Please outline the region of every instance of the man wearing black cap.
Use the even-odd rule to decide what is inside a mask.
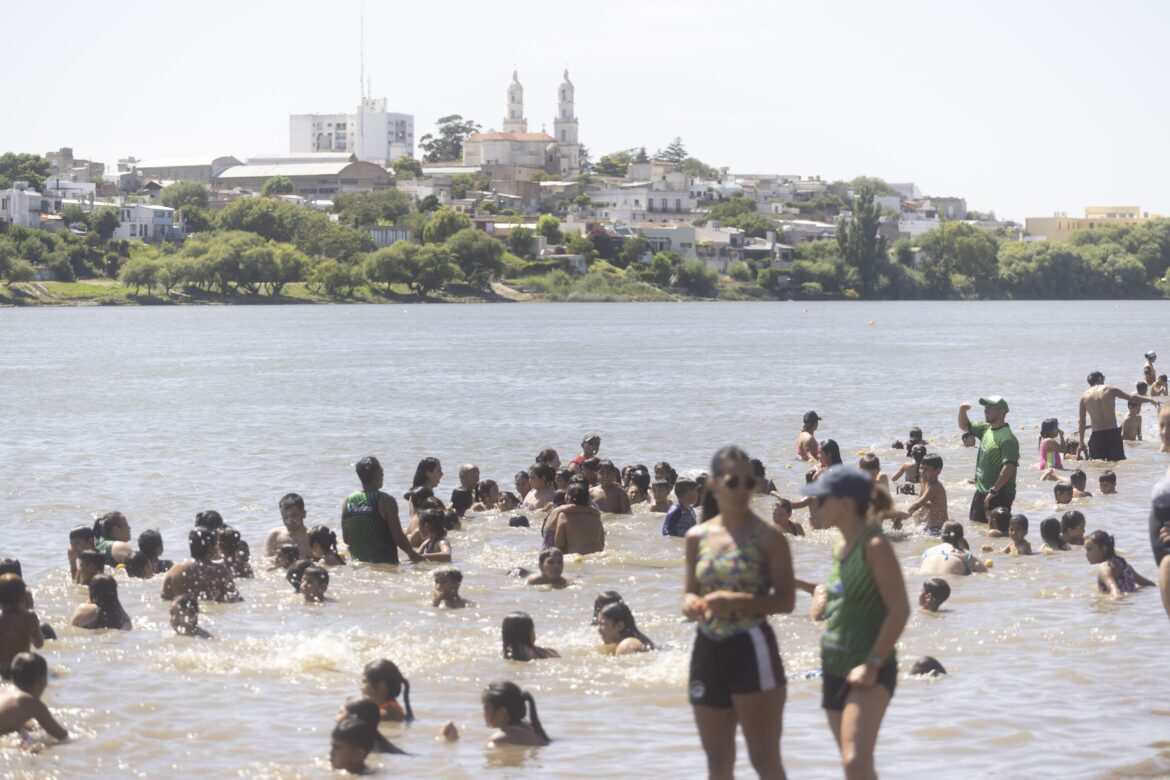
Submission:
[[[816,460],[819,456],[819,445],[814,435],[821,419],[815,411],[809,411],[804,414],[802,431],[798,436],[796,442],[796,455],[799,460]]]
[[[1079,406],[1079,453],[1085,453],[1092,460],[1119,461],[1126,459],[1121,430],[1117,423],[1115,405],[1118,398],[1131,402],[1144,402],[1158,406],[1159,402],[1145,395],[1130,394],[1116,387],[1105,384],[1105,377],[1101,371],[1093,371],[1086,377],[1090,388],[1081,395]],[[1085,436],[1087,423],[1091,424],[1092,432],[1087,442]]]
[[[988,512],[1000,506],[1010,509],[1014,501],[1016,489],[1016,477],[1020,455],[1018,442],[1004,418],[1009,409],[1007,401],[999,396],[980,397],[979,402],[984,408],[985,422],[971,422],[967,413],[973,405],[965,402],[959,406],[958,425],[962,431],[974,435],[979,441],[975,478],[976,490],[972,500],[969,516],[972,522],[986,523]]]

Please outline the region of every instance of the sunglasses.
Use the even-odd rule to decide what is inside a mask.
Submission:
[[[733,475],[722,478],[724,486],[730,489],[734,489],[738,488],[740,484],[739,476]],[[757,481],[754,476],[750,476],[743,479],[743,484],[746,489],[750,490],[756,487]]]

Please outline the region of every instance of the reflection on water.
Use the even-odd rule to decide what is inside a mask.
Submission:
[[[661,516],[638,513],[608,522],[609,552],[566,561],[566,590],[531,589],[505,573],[516,566],[536,569],[537,529],[507,528],[507,517],[485,514],[450,539],[472,609],[440,612],[429,607],[432,566],[334,569],[325,607],[304,606],[278,572],[241,584],[242,605],[206,605],[200,622],[216,638],[204,642],[171,635],[158,581],[118,583],[135,631],[84,633],[63,626],[84,593],[68,581],[66,532],[95,513],[118,507],[134,529],[161,528],[170,558],[183,558],[186,531],[196,511],[216,507],[258,551],[267,530],[280,523],[275,501],[291,489],[306,496],[310,522],[335,525],[340,499],[355,487],[352,464],[365,453],[381,457],[391,492],[402,495],[419,457],[435,455],[445,462],[444,498],[460,463],[470,459],[503,485],[544,446],[556,446],[567,461],[586,429],[602,432],[602,453],[619,463],[668,461],[681,470],[702,468],[715,447],[734,440],[765,461],[781,490],[793,495],[804,475],[791,452],[802,412],[814,407],[847,454],[874,448],[890,473],[901,459],[888,445],[917,423],[943,458],[951,516],[965,517],[975,452],[961,448],[953,425],[957,404],[993,392],[1007,396],[1025,457],[1018,506],[1030,519],[1037,548],[1039,520],[1055,512],[1050,489],[1030,467],[1040,420],[1053,415],[1072,422],[1084,374],[1096,367],[1123,387],[1136,380],[1160,304],[1075,304],[912,304],[631,305],[227,308],[0,311],[0,554],[20,557],[42,616],[63,635],[46,649],[53,673],[46,698],[77,739],[30,757],[13,737],[0,738],[0,772],[12,777],[155,776],[178,769],[215,776],[316,777],[329,773],[325,757],[336,706],[356,692],[363,663],[384,655],[409,677],[417,723],[382,728],[410,757],[376,758],[371,763],[437,777],[519,776],[594,777],[644,769],[677,777],[701,776],[705,768],[684,690],[693,630],[679,615],[681,541],[660,537]],[[1154,592],[1114,602],[1097,596],[1093,568],[1075,552],[1015,559],[996,554],[992,572],[958,581],[942,616],[914,615],[898,649],[906,667],[919,655],[937,656],[951,673],[942,680],[903,678],[882,730],[878,767],[891,777],[937,777],[941,755],[954,776],[1154,777],[1167,775],[1167,713],[1151,708],[1169,660],[1166,619]],[[800,595],[794,615],[773,619],[790,679],[782,752],[792,777],[835,776],[835,750],[820,707],[818,628],[807,620],[808,597]],[[1144,537],[1146,496],[1167,465],[1148,440],[1117,468],[1120,495],[1082,501],[1090,529],[1106,528],[1139,573],[1155,574]],[[502,677],[532,691],[553,744],[540,750],[485,753],[480,691]],[[660,652],[622,659],[603,654],[591,618],[594,595],[610,588],[622,593]],[[499,620],[517,608],[533,614],[540,644],[560,650],[560,659],[524,665],[500,658]],[[834,532],[814,532],[792,543],[797,575],[816,581],[826,576]],[[910,534],[896,544],[911,589],[918,590],[918,556],[932,541]],[[1079,333],[1076,351],[1048,323],[1072,317],[1111,323],[1108,331]],[[463,737],[449,746],[433,738],[448,717],[460,725]],[[1127,725],[1102,735],[1102,712]],[[741,748],[739,772],[751,775]],[[1102,468],[1089,465],[1090,487]]]

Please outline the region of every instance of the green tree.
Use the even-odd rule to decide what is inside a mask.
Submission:
[[[688,155],[680,137],[675,137],[669,145],[664,149],[657,151],[654,158],[673,163],[682,163],[688,156]]]
[[[446,207],[442,207],[435,211],[431,218],[425,225],[422,236],[424,243],[442,243],[457,233],[472,226],[471,220],[465,215]]]
[[[650,162],[645,145],[637,149],[634,153],[633,162],[641,164]]]
[[[103,241],[108,241],[121,224],[118,208],[110,207],[100,207],[92,211],[89,216],[89,226]]]
[[[711,207],[705,218],[695,221],[698,225],[710,220],[718,220],[722,222],[756,212],[756,203],[754,199],[741,195],[736,195]]]
[[[722,224],[727,227],[734,227],[743,230],[748,237],[764,238],[768,233],[777,230],[777,225],[772,219],[755,212],[750,212],[727,218]]]
[[[753,273],[751,268],[745,262],[738,261],[730,264],[727,271],[728,276],[732,279],[741,282],[749,282],[753,281]]]
[[[474,192],[491,191],[491,175],[485,171],[477,174],[458,174],[452,177],[452,197],[456,199],[464,199]]]
[[[141,287],[147,287],[148,296],[158,283],[162,265],[157,256],[150,254],[144,253],[130,259],[124,264],[118,275],[119,281],[125,285],[134,287],[134,294],[138,295]]]
[[[756,276],[756,283],[763,289],[773,292],[779,292],[780,288],[781,274],[775,269],[770,267],[760,268]]]
[[[431,194],[423,198],[420,202],[418,207],[420,212],[433,212],[441,206],[440,201],[435,195]]]
[[[209,205],[209,193],[207,187],[200,182],[188,181],[178,181],[163,188],[160,193],[160,199],[162,204],[171,208],[178,210],[188,206],[193,206],[203,209],[207,209]]]
[[[536,243],[535,237],[533,231],[527,228],[520,226],[516,226],[510,230],[507,236],[507,244],[508,250],[517,256],[527,258],[531,256],[535,249]]]
[[[66,204],[61,210],[60,214],[63,223],[67,226],[71,226],[79,223],[88,227],[89,221],[88,215],[83,211],[79,205],[73,204]]]
[[[679,163],[676,169],[677,170],[689,176],[707,180],[716,180],[719,176],[719,171],[694,157],[687,157]]]
[[[444,246],[436,244],[428,244],[420,247],[417,257],[417,270],[410,286],[419,297],[425,297],[429,292],[440,289],[455,279],[457,270]]]
[[[963,285],[971,288],[975,297],[988,297],[996,294],[999,274],[998,259],[999,243],[993,233],[962,222],[948,221],[938,228],[919,236],[917,243],[924,255],[921,269],[930,291],[940,297],[949,297],[953,288],[952,282],[957,274],[964,278]]]
[[[14,258],[3,270],[3,277],[7,285],[14,283],[27,282],[32,280],[35,275],[35,270],[31,263],[22,259]]]
[[[856,193],[864,189],[869,189],[875,196],[884,195],[896,195],[899,193],[885,181],[879,177],[858,176],[848,182],[847,187]]]
[[[443,116],[437,120],[437,137],[428,133],[419,138],[419,146],[424,152],[424,162],[434,162],[454,161],[462,159],[463,145],[467,138],[480,130],[480,125],[457,114]]]
[[[26,181],[31,188],[39,192],[43,190],[45,177],[49,176],[50,164],[47,159],[36,154],[7,152],[0,156],[0,189],[10,189],[16,181]]]
[[[280,195],[291,194],[295,192],[295,186],[291,180],[285,176],[274,176],[267,179],[262,188],[261,195],[264,197],[274,197]]]
[[[189,204],[180,208],[178,212],[180,221],[185,227],[188,233],[203,232],[212,230],[213,226],[212,218],[207,210],[195,205]]]
[[[574,232],[568,236],[566,244],[566,252],[570,254],[584,256],[589,263],[597,257],[593,242],[586,236],[580,233]]]
[[[605,176],[624,177],[633,158],[632,152],[628,150],[624,150],[602,156],[594,167],[594,172],[599,175]]]
[[[493,276],[503,274],[504,268],[503,259],[504,247],[502,243],[483,232],[468,227],[451,236],[445,243],[445,247],[451,258],[458,266],[467,282],[476,287],[487,289]]]
[[[413,199],[408,193],[389,188],[375,191],[339,195],[334,198],[334,211],[338,214],[341,222],[356,227],[381,224],[395,224],[413,212]]]
[[[705,264],[697,260],[689,260],[682,263],[676,273],[676,284],[694,295],[702,297],[714,297],[718,288],[718,274],[714,271],[707,268]]]
[[[564,240],[560,230],[560,220],[556,217],[550,214],[544,214],[539,217],[536,224],[536,233],[545,237],[549,244],[559,244]]]
[[[625,268],[638,265],[650,250],[649,242],[642,234],[633,234],[623,240],[620,250],[616,253],[615,262],[619,267]]]
[[[422,247],[407,241],[398,241],[392,245],[378,250],[368,256],[365,265],[366,276],[371,283],[384,284],[388,293],[393,284],[411,284],[419,273],[420,267],[418,255]]]
[[[333,298],[349,297],[357,287],[363,283],[364,279],[359,269],[333,260],[329,259],[321,262],[314,268],[309,278],[309,284]]]
[[[845,264],[858,270],[862,296],[868,299],[874,296],[877,279],[877,265],[886,253],[886,239],[878,234],[880,208],[874,201],[874,192],[864,186],[854,199],[852,219],[849,223],[843,219],[839,220],[837,228],[837,242]]]
[[[586,145],[580,144],[579,146],[578,155],[580,171],[584,174],[591,172],[593,167],[590,153]]]
[[[391,165],[396,177],[402,179],[411,179],[418,178],[423,176],[423,170],[420,162],[408,155],[403,155],[393,161]]]
[[[649,265],[645,270],[643,277],[662,287],[666,287],[670,284],[679,261],[678,257],[672,253],[664,252],[658,252],[653,256]]]

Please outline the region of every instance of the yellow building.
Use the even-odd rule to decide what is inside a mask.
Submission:
[[[1138,224],[1149,220],[1151,215],[1142,212],[1139,206],[1090,206],[1085,208],[1084,218],[1070,217],[1063,213],[1058,213],[1051,217],[1031,217],[1026,219],[1025,231],[1028,236],[1053,241],[1066,240],[1076,231],[1119,224]]]

